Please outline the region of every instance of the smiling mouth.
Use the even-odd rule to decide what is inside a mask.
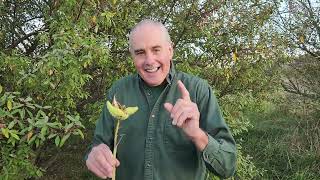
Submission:
[[[146,68],[145,71],[149,73],[153,73],[158,71],[160,68],[161,67],[148,67],[150,68]]]

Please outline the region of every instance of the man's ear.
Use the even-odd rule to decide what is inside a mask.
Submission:
[[[173,43],[171,42],[170,41],[169,45],[168,49],[169,47],[168,51],[169,49],[169,55],[171,60],[173,57],[174,51],[173,47]]]

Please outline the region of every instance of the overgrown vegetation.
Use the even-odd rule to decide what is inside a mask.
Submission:
[[[310,179],[319,176],[315,170],[320,167],[316,162],[319,158],[319,77],[319,21],[320,13],[318,0],[312,3],[304,0],[286,1],[266,1],[260,0],[238,1],[195,1],[191,0],[177,1],[170,0],[148,1],[67,0],[38,1],[5,0],[0,2],[0,136],[1,153],[0,163],[0,179],[15,179],[39,177],[70,177],[65,170],[65,176],[52,173],[53,165],[62,164],[69,170],[68,161],[61,161],[61,157],[69,158],[69,151],[82,157],[84,152],[83,147],[76,151],[72,147],[82,146],[83,142],[75,136],[85,136],[85,143],[89,143],[87,135],[92,134],[92,127],[99,114],[106,89],[117,79],[134,71],[134,67],[128,53],[127,35],[132,26],[143,18],[157,19],[168,27],[175,49],[174,61],[178,69],[194,74],[208,80],[213,87],[222,107],[225,118],[238,142],[238,167],[236,179],[258,179],[262,178],[281,179],[286,176],[298,179],[300,177]],[[84,168],[77,166],[79,178],[87,179],[92,177]],[[81,165],[81,159],[77,158],[69,161]],[[42,152],[51,152],[46,157]],[[289,97],[284,98],[283,93]]]
[[[319,111],[315,114],[309,114],[312,109],[306,109],[309,103],[300,101],[299,105],[293,106],[287,104],[289,100],[288,98],[283,102],[267,101],[261,111],[252,112],[248,112],[248,115],[252,122],[254,128],[250,129],[247,134],[243,136],[243,145],[244,151],[252,156],[252,160],[257,167],[262,170],[263,173],[255,179],[258,179],[310,179],[318,179],[320,176],[320,146]],[[299,100],[295,100],[297,105]],[[277,98],[282,98],[278,96]]]

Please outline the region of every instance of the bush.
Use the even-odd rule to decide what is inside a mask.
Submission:
[[[37,163],[37,158],[40,156],[42,148],[46,146],[49,141],[54,142],[57,147],[61,148],[69,137],[72,135],[78,135],[83,138],[82,128],[84,128],[78,115],[65,115],[62,120],[56,115],[52,113],[50,106],[41,106],[35,103],[31,97],[22,98],[20,92],[7,92],[1,93],[2,89],[0,85],[0,96],[0,126],[1,130],[0,135],[0,143],[1,151],[0,166],[1,170],[0,179],[21,179],[27,177],[37,177],[41,176],[44,170],[39,167]]]

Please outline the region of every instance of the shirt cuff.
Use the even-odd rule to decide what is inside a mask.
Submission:
[[[213,161],[214,155],[217,154],[220,148],[220,143],[212,137],[211,136],[207,134],[208,138],[208,143],[206,147],[204,149],[202,153],[203,158],[206,162],[210,162]]]

